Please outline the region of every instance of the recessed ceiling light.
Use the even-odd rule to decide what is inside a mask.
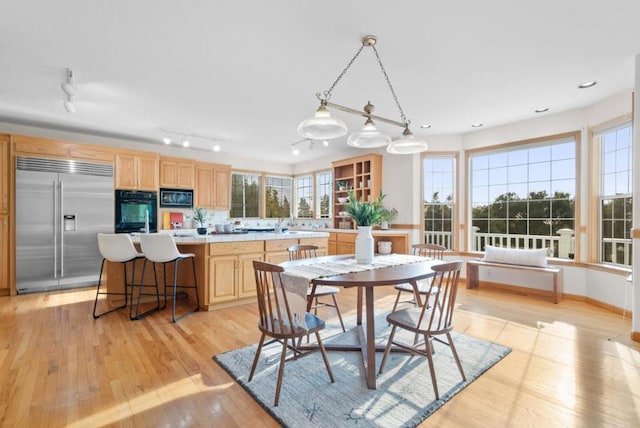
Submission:
[[[429,124],[424,124],[420,126],[420,128],[425,129],[431,128],[431,125]]]
[[[329,146],[329,141],[327,140],[323,140],[322,142],[324,146]]]
[[[189,147],[190,143],[189,141],[185,139],[185,140],[182,141],[183,148],[184,147]]]
[[[220,145],[217,145],[217,144],[213,146],[213,151],[215,152],[219,152],[221,149]]]
[[[483,125],[483,123],[475,123],[471,125],[471,126],[475,128],[480,127],[484,126]]]
[[[292,153],[294,156],[298,156],[300,153],[299,149],[297,148],[293,148]]]
[[[171,139],[166,137],[164,138],[163,139],[164,144],[169,144],[171,143]]]
[[[545,107],[546,108],[539,108],[534,110],[535,113],[541,113],[546,112],[550,109]]]
[[[592,87],[596,85],[598,83],[595,81],[587,81],[578,85],[578,88],[583,89]]]

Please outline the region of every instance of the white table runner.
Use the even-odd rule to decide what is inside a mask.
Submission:
[[[281,274],[284,289],[286,290],[290,308],[294,315],[296,326],[307,328],[304,321],[307,303],[307,291],[310,281],[317,278],[384,268],[393,266],[428,261],[432,259],[426,257],[402,254],[376,255],[372,264],[358,264],[354,257],[340,260],[322,261],[315,259],[308,259],[308,263],[299,264],[295,266],[287,266],[286,271]]]

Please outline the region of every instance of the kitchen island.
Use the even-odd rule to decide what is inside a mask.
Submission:
[[[252,263],[254,259],[278,264],[289,259],[287,248],[292,245],[301,244],[311,244],[319,247],[318,255],[327,255],[329,233],[312,231],[295,231],[280,233],[269,232],[259,233],[237,233],[198,235],[172,230],[179,252],[195,254],[196,273],[201,310],[214,310],[254,301],[256,297],[254,273]],[[121,263],[107,263],[107,286],[110,291],[121,291],[124,287],[124,274]],[[190,262],[181,262],[178,274],[179,282],[193,285],[193,276]],[[153,281],[153,267],[147,262],[144,279],[146,284]],[[143,261],[141,259],[136,266],[136,277],[132,279],[136,285],[140,282],[140,273]],[[162,269],[158,266],[158,279],[162,290],[165,284]],[[167,276],[173,279],[173,264],[167,264]],[[122,304],[114,297],[109,302],[114,305]],[[190,293],[188,297],[195,302],[195,296]],[[134,242],[138,241],[134,235]]]

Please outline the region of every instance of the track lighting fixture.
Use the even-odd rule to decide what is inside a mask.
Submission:
[[[61,87],[63,91],[66,95],[67,99],[63,101],[63,106],[68,113],[75,113],[77,110],[74,101],[75,96],[77,92],[77,88],[74,82],[74,74],[73,69],[67,67],[67,77],[66,81],[62,83]]]

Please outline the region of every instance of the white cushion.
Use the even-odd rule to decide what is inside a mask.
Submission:
[[[487,245],[485,248],[485,253],[483,261],[519,265],[542,267],[547,267],[547,248],[529,250],[527,249],[519,249],[503,248]]]

